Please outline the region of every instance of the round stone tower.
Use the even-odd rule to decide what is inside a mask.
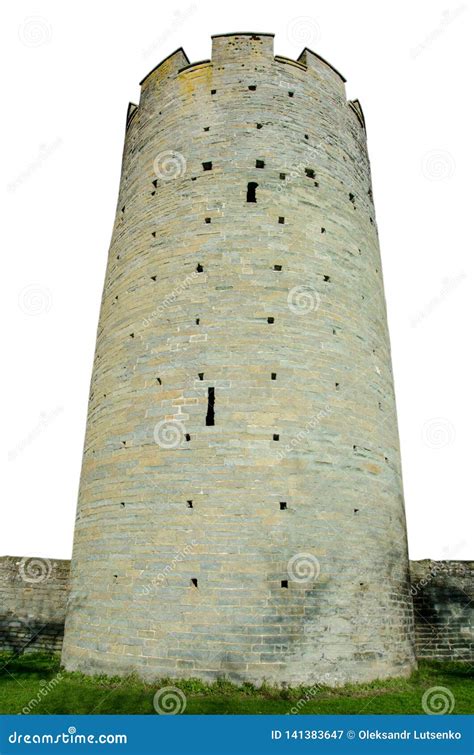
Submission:
[[[191,64],[180,48],[143,79],[139,106],[129,105],[119,197],[107,268],[94,363],[72,566],[72,588],[62,657],[67,669],[117,674],[135,671],[144,677],[227,677],[239,681],[331,684],[409,674],[414,663],[405,520],[395,404],[383,286],[363,114],[358,101],[346,102],[343,76],[308,48],[295,61],[273,54],[273,34],[234,34],[213,36],[212,60]]]

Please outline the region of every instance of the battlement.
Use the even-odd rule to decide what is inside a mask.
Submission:
[[[318,54],[306,47],[296,60],[274,54],[274,33],[236,32],[235,33],[212,35],[212,59],[192,63],[182,48],[177,49],[152,69],[141,81],[142,94],[152,87],[160,86],[171,78],[188,75],[205,66],[213,72],[217,72],[225,66],[237,66],[243,69],[251,69],[256,72],[266,71],[275,64],[287,66],[301,72],[306,72],[315,78],[324,89],[333,90],[336,96],[345,98],[345,78],[338,70]]]

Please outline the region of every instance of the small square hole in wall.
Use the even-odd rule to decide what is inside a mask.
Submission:
[[[274,270],[277,271],[281,271],[282,269],[282,265],[280,265],[276,264],[275,266],[274,264]]]
[[[262,169],[265,167],[265,163],[264,160],[258,159],[256,161],[256,168]]]
[[[273,324],[274,322],[274,317],[269,317],[268,316],[267,321],[269,324]]]
[[[191,438],[190,434],[186,433],[185,435],[185,439],[188,443],[191,439]]]
[[[204,374],[205,373],[201,372],[199,373],[198,374],[199,379],[201,382],[204,378]]]
[[[276,380],[277,378],[277,374],[276,372],[272,372],[271,375],[271,380]]]
[[[211,89],[211,95],[215,95],[217,91],[216,89]]]
[[[196,318],[195,323],[197,325],[201,324],[200,323],[200,318]]]
[[[208,171],[212,170],[212,161],[207,161],[202,163],[203,169],[204,171]]]
[[[285,180],[286,178],[286,174],[284,173],[280,173],[279,176],[280,180]]]
[[[308,140],[309,138],[308,134],[305,134],[304,136],[305,140]]]
[[[193,508],[193,501],[191,500],[187,500],[187,507],[189,508]]]
[[[315,172],[313,169],[307,168],[306,167],[305,172],[306,176],[312,179],[316,178],[315,177]]]
[[[280,502],[280,510],[287,510],[287,502]]]
[[[161,378],[159,377],[156,378],[156,379],[160,386],[162,383]]]
[[[191,578],[190,582],[191,586],[195,587],[196,589],[198,586],[198,582],[197,578]]]
[[[201,273],[203,272],[203,267],[201,263],[198,263],[196,268],[196,272]]]
[[[323,227],[321,227],[321,234],[325,234],[326,233],[326,229]]]
[[[359,508],[358,510],[357,508],[353,510],[353,513],[356,514],[359,512]]]
[[[323,278],[324,282],[330,282],[330,276],[328,275],[324,275]]]
[[[279,441],[280,437],[279,434],[273,434],[273,441]]]
[[[210,127],[208,126],[206,127],[205,127],[202,129],[206,132],[208,132]]]
[[[205,223],[208,224],[212,223],[211,222],[211,218],[210,217],[206,217],[205,219]]]
[[[285,222],[285,218],[281,216],[278,219],[278,223],[280,224],[284,224]]]
[[[155,281],[156,283],[157,277],[156,275],[152,276],[151,275],[151,280]]]
[[[294,91],[288,91],[288,95],[289,97],[293,97],[294,95]]]
[[[249,85],[248,88],[251,91],[256,91],[257,87],[256,85]]]
[[[157,188],[158,179],[156,179],[152,181],[152,186],[153,184],[154,188]]]
[[[156,231],[154,231],[151,233],[152,237],[156,237]]]
[[[123,509],[125,506],[125,502],[121,502],[120,505]]]
[[[288,580],[282,580],[281,583],[281,588],[289,589],[288,588]]]
[[[256,127],[258,130],[262,128],[262,124],[261,123],[257,123],[256,126]]]
[[[337,381],[335,384],[335,389],[338,390],[339,390],[339,384]]]

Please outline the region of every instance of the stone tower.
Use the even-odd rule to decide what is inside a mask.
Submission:
[[[347,102],[343,76],[308,48],[296,61],[274,55],[272,34],[238,33],[213,37],[212,59],[191,64],[180,48],[143,79],[139,106],[129,105],[119,196],[107,268],[95,353],[72,566],[72,588],[62,657],[67,669],[117,674],[135,671],[147,678],[166,676],[299,683],[354,681],[408,674],[414,663],[405,520],[390,350],[363,113],[358,101]]]

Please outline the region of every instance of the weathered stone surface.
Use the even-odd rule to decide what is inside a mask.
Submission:
[[[129,109],[119,195],[97,337],[72,566],[72,586],[63,653],[66,668],[115,674],[134,670],[146,677],[187,675],[211,678],[227,673],[243,680],[299,683],[356,681],[409,673],[413,666],[413,611],[410,591],[398,436],[381,268],[361,105],[346,101],[343,77],[308,49],[297,62],[273,56],[273,35],[227,35],[213,38],[212,61],[191,65],[180,49],[143,79],[139,107]],[[215,391],[215,425],[207,425],[209,388]]]
[[[18,653],[43,650],[60,651],[62,646],[67,599],[69,591],[69,582],[70,562],[63,560],[51,560],[42,558],[18,557],[0,557],[0,650],[14,651]]]
[[[416,650],[417,658],[474,661],[474,561],[442,561],[422,560],[410,562],[412,584],[411,589],[414,601]]]

